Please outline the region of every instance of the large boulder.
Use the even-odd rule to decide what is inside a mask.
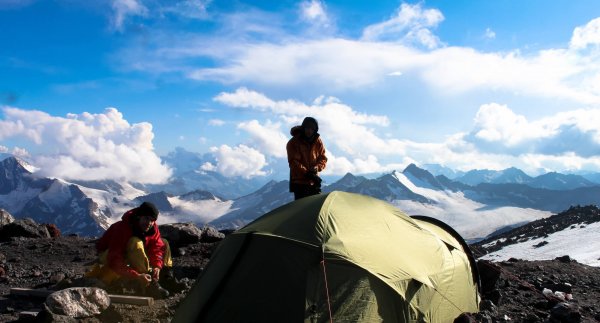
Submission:
[[[14,222],[14,219],[11,214],[3,209],[0,209],[0,227],[11,223]]]
[[[174,223],[170,224],[164,224],[159,226],[159,230],[162,237],[169,241],[172,247],[176,247],[175,248],[199,242],[202,235],[202,231],[197,226],[192,223]]]
[[[176,248],[199,242],[204,242],[208,243],[222,240],[225,236],[224,234],[212,227],[206,226],[201,229],[192,223],[174,223],[170,224],[165,224],[158,226],[162,237],[169,241],[172,246]]]
[[[202,229],[201,242],[205,242],[208,243],[220,241],[224,239],[225,235],[213,227],[208,226],[204,226]]]
[[[20,219],[6,225],[0,227],[0,240],[6,241],[12,237],[44,238],[50,238],[50,234],[47,229],[45,225],[39,225],[33,220],[29,218]]]
[[[74,287],[55,292],[49,295],[46,300],[46,304],[50,312],[75,318],[83,318],[98,315],[108,308],[110,305],[110,298],[107,292],[103,289],[91,287]]]

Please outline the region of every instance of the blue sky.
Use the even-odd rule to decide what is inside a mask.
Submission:
[[[171,170],[158,159],[178,146],[210,157],[201,169],[217,171],[227,176],[258,177],[285,171],[285,143],[289,137],[289,129],[308,114],[317,117],[330,159],[326,174],[377,173],[403,168],[409,163],[436,163],[462,170],[477,168],[501,169],[516,166],[532,174],[548,171],[600,171],[600,3],[596,1],[367,1],[301,1],[117,0],[95,1],[71,0],[0,0],[0,151],[27,157],[46,174],[69,179],[117,178],[151,183],[168,180]]]

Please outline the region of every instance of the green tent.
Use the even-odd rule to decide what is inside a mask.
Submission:
[[[390,204],[368,196],[342,192],[334,192],[300,199],[269,212],[243,228],[230,235],[219,244],[208,265],[176,312],[174,322],[451,322],[463,312],[477,312],[479,303],[478,278],[469,249],[460,236],[450,228],[437,220],[422,217],[411,218]]]

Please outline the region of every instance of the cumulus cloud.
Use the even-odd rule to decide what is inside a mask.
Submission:
[[[570,41],[570,47],[577,50],[586,48],[591,45],[598,46],[600,43],[600,18],[595,18],[589,22],[584,26],[579,26],[574,29],[572,37]]]
[[[597,126],[600,121],[600,109],[581,109],[563,112],[537,120],[529,121],[523,116],[515,113],[506,106],[493,103],[481,106],[475,118],[474,130],[463,138],[468,142],[473,143],[480,152],[494,152],[512,155],[529,154],[537,154],[551,156],[565,156],[572,155],[586,158],[595,156],[600,153],[600,130]]]
[[[240,88],[232,93],[224,92],[215,97],[216,102],[238,108],[247,108],[265,112],[277,116],[289,127],[300,124],[304,116],[313,116],[319,121],[321,133],[327,138],[326,145],[331,144],[342,151],[353,156],[362,157],[369,153],[387,154],[391,151],[402,151],[402,143],[397,140],[385,140],[376,135],[371,126],[389,126],[389,120],[386,116],[374,115],[359,112],[333,98],[319,98],[311,105],[292,100],[275,101],[258,92],[249,90],[245,88]],[[284,141],[281,136],[277,136],[277,145]],[[241,129],[248,130],[250,124],[245,124]],[[253,131],[254,135],[260,131]]]
[[[431,49],[441,46],[441,42],[439,38],[432,33],[431,28],[435,28],[438,24],[444,20],[443,14],[437,9],[424,9],[420,3],[414,5],[403,3],[395,15],[388,20],[383,22],[368,26],[363,31],[362,38],[367,41],[389,40],[406,42],[419,44]]]
[[[107,108],[104,113],[96,114],[87,113],[77,114],[68,114],[66,118],[53,116],[41,111],[25,110],[12,107],[4,107],[4,119],[0,119],[0,140],[15,137],[26,138],[47,153],[33,157],[33,161],[43,175],[67,179],[90,180],[101,180],[105,179],[124,180],[143,183],[163,183],[170,177],[171,171],[154,152],[152,141],[154,137],[151,124],[145,123],[129,124],[116,108]]]
[[[211,147],[210,150],[216,161],[214,164],[208,162],[201,166],[201,169],[207,171],[215,171],[227,177],[234,177],[239,176],[245,178],[250,178],[258,176],[263,176],[268,174],[263,169],[267,164],[265,156],[255,149],[244,145],[239,145],[235,147],[231,147],[227,145],[222,145],[218,147]]]
[[[149,11],[147,7],[143,4],[141,0],[112,0],[111,4],[114,14],[111,20],[111,24],[114,29],[118,31],[122,31],[126,19],[131,16],[144,16],[148,15]]]
[[[347,172],[358,173],[385,172],[402,168],[412,162],[423,163],[438,163],[465,170],[476,168],[501,169],[514,166],[533,172],[543,169],[557,170],[574,169],[585,166],[600,170],[600,129],[595,125],[600,124],[600,109],[583,109],[563,112],[535,120],[528,120],[525,116],[515,113],[506,105],[495,103],[482,104],[474,118],[471,130],[463,133],[450,134],[443,142],[418,142],[382,136],[389,124],[387,117],[360,113],[334,98],[319,97],[311,105],[293,100],[274,100],[261,93],[244,88],[240,88],[234,92],[224,92],[215,97],[215,101],[235,108],[256,110],[270,116],[279,118],[279,122],[267,121],[264,125],[255,120],[240,123],[237,128],[248,133],[247,144],[265,155],[280,158],[286,157],[283,149],[288,135],[283,131],[300,123],[303,117],[310,115],[318,119],[329,158],[326,174],[341,175]]]
[[[251,120],[246,122],[242,122],[238,124],[237,128],[246,131],[249,136],[249,143],[265,154],[279,158],[286,158],[286,145],[289,138],[281,130],[281,123],[274,123],[269,120],[263,125],[257,120]]]

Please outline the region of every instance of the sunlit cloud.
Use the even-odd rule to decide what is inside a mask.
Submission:
[[[46,153],[38,154],[32,157],[34,163],[43,175],[67,179],[90,180],[101,180],[105,179],[124,180],[142,183],[163,183],[171,176],[171,170],[163,164],[154,151],[152,125],[146,122],[130,124],[116,108],[109,108],[99,114],[84,113],[80,114],[69,114],[65,117],[53,116],[42,111],[26,110],[10,107],[3,108],[4,118],[0,120],[0,140],[12,138],[21,138],[29,141]]]

